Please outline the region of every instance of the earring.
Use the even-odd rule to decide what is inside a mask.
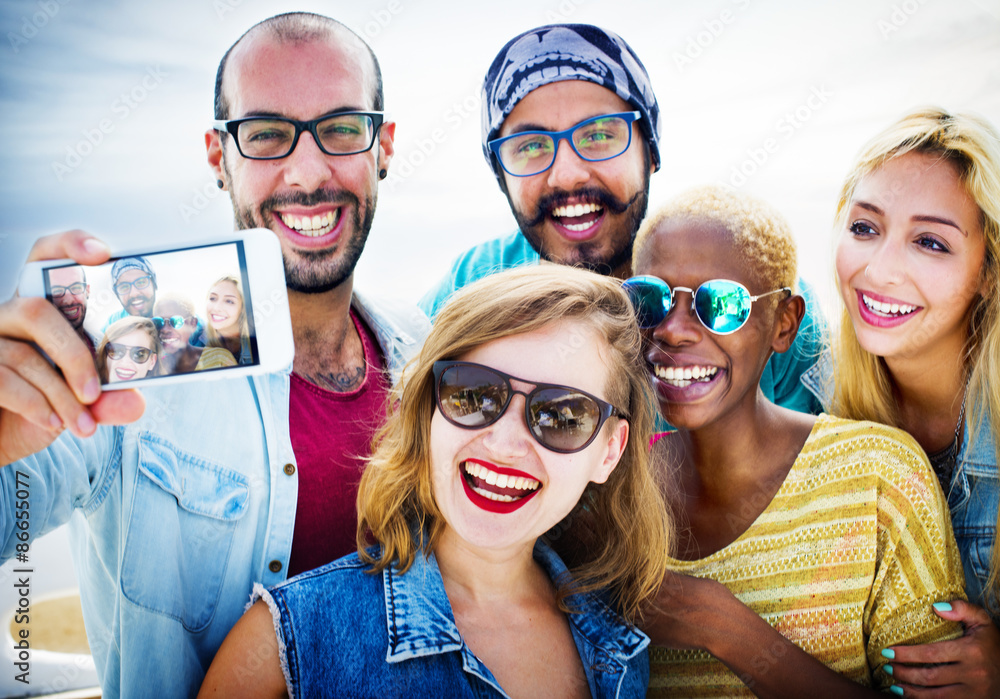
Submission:
[[[217,179],[216,183],[218,188],[221,189],[219,190],[224,189],[224,184],[223,180],[219,179]]]
[[[387,176],[387,169],[383,168],[384,169],[380,169],[378,175],[380,180],[384,180]]]

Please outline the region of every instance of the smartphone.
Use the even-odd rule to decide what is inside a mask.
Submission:
[[[45,296],[59,309],[77,335],[90,347],[104,390],[264,373],[278,371],[292,365],[294,350],[281,250],[276,236],[267,229],[249,229],[179,246],[159,246],[120,252],[103,265],[82,266],[69,259],[27,263],[21,275],[18,292],[22,296]]]

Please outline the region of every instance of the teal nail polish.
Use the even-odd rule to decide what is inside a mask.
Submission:
[[[894,650],[890,649],[883,649],[881,652],[882,656],[886,658],[891,660],[895,658],[895,654]]]
[[[952,605],[947,602],[938,602],[931,605],[938,611],[952,611]]]
[[[898,686],[894,685],[890,687],[890,692],[898,696],[903,696],[904,692],[902,688]]]
[[[889,664],[885,664],[882,668],[885,673],[889,675],[893,675],[893,667]]]

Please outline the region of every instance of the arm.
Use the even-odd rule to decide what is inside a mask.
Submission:
[[[287,697],[287,691],[280,658],[276,634],[271,614],[263,600],[258,600],[230,631],[212,662],[198,696],[200,698],[213,697]]]
[[[668,572],[658,594],[654,609],[648,610],[642,627],[654,644],[674,648],[703,650],[718,658],[759,697],[778,699],[825,699],[879,696],[876,691],[857,684],[835,672],[788,640],[752,610],[741,602],[720,582]]]
[[[960,622],[965,630],[963,636],[957,639],[913,646],[895,646],[882,653],[890,658],[891,674],[898,685],[904,688],[904,696],[947,698],[970,697],[986,699],[1000,696],[1000,631],[981,607],[956,599],[948,605],[951,609],[937,609],[938,615],[948,620]]]
[[[94,433],[97,423],[121,423],[134,421],[142,415],[144,402],[136,391],[102,393],[96,369],[88,349],[59,311],[45,299],[15,299],[0,305],[0,465],[5,465],[46,448],[65,428],[78,437],[88,437]],[[108,260],[108,247],[80,230],[39,239],[32,248],[28,260],[71,258],[82,264],[98,264]],[[44,350],[58,366],[54,369],[39,353],[34,344]]]

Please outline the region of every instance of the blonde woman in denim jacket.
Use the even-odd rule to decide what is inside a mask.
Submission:
[[[911,113],[874,138],[861,152],[842,190],[837,211],[837,281],[844,305],[838,337],[833,342],[832,363],[821,363],[803,379],[835,414],[886,423],[908,430],[927,452],[948,500],[966,574],[969,602],[942,600],[937,606],[940,616],[963,623],[966,635],[954,641],[885,649],[896,684],[909,696],[951,696],[1000,697],[1000,549],[995,545],[998,523],[997,452],[1000,430],[1000,137],[994,127],[981,118],[929,108]]]

